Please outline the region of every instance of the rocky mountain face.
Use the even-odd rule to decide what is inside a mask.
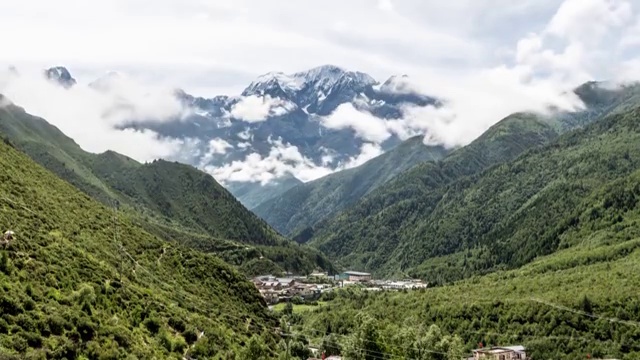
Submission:
[[[76,84],[76,80],[72,77],[70,73],[65,67],[58,66],[47,69],[44,73],[46,78],[66,88],[70,88]]]
[[[372,140],[362,136],[351,126],[336,126],[336,122],[326,121],[341,110],[352,111],[343,116],[349,118],[351,113],[360,116],[366,127],[366,119],[397,119],[402,117],[406,107],[438,106],[438,99],[416,92],[408,83],[406,76],[395,76],[381,83],[365,73],[350,71],[331,65],[327,65],[292,74],[273,72],[260,76],[237,96],[222,95],[209,98],[197,97],[180,90],[175,90],[175,96],[188,108],[192,109],[189,115],[172,121],[156,122],[133,119],[124,127],[136,129],[151,129],[166,137],[196,139],[196,150],[181,156],[180,160],[207,170],[236,195],[247,206],[255,206],[255,199],[261,199],[267,195],[261,193],[266,182],[299,175],[290,169],[271,169],[259,179],[251,176],[231,172],[219,175],[214,170],[252,159],[274,159],[285,162],[290,160],[302,162],[308,167],[322,167],[326,173],[342,168],[348,168],[350,162],[363,152],[363,147],[372,144]],[[403,140],[395,134],[374,143],[381,153],[392,148]],[[285,191],[297,183],[292,181],[278,181],[276,194]],[[288,158],[292,151],[297,159]]]

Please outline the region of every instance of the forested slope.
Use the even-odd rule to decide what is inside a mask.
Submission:
[[[624,114],[608,120],[602,124],[624,120],[614,126],[625,141],[633,141],[633,111],[624,113],[634,103],[638,104],[638,86],[615,91],[580,87],[579,91],[589,106],[585,111],[547,116],[528,114],[515,114],[499,122],[472,143],[455,151],[440,162],[428,162],[417,166],[376,190],[352,207],[331,220],[317,225],[313,243],[332,257],[340,258],[343,264],[384,274],[437,275],[438,281],[444,281],[494,269],[501,265],[516,266],[531,260],[535,251],[551,251],[553,246],[541,245],[543,241],[523,245],[522,240],[514,241],[511,246],[517,247],[498,256],[494,252],[499,241],[514,236],[507,231],[519,231],[523,234],[541,231],[534,220],[526,226],[514,220],[514,214],[528,214],[538,196],[554,196],[553,189],[558,189],[563,183],[556,177],[564,174],[562,167],[587,166],[574,161],[590,161],[590,156],[607,160],[609,156],[619,156],[621,151],[634,152],[629,142],[623,150],[617,147],[616,134],[602,140],[597,126],[590,127],[591,133],[578,131],[587,143],[595,141],[614,152],[587,153],[583,159],[581,150],[576,150],[580,155],[573,154],[570,146],[562,145],[562,151],[552,160],[551,146],[541,154],[537,150],[555,141],[560,134],[592,122],[609,113]],[[522,159],[538,156],[532,165],[520,165],[517,170],[503,166],[521,156]],[[432,259],[465,250],[454,258]],[[466,266],[466,259],[473,259],[474,265]],[[569,193],[574,194],[575,189],[564,189]],[[601,181],[598,177],[584,180]],[[591,167],[594,172],[602,169]]]
[[[377,343],[368,345],[388,354],[405,355],[408,348],[420,349],[424,352],[442,350],[428,339],[427,328],[434,323],[446,334],[458,335],[463,341],[468,354],[481,343],[486,346],[524,345],[532,359],[576,359],[583,358],[640,359],[640,302],[636,295],[640,290],[640,172],[636,170],[607,183],[584,197],[580,204],[573,209],[573,220],[558,237],[559,250],[550,255],[540,257],[517,270],[501,271],[422,291],[376,293],[352,291],[337,292],[337,298],[316,310],[303,312],[296,324],[296,331],[316,337],[316,341],[326,343],[333,339],[346,348],[352,332],[360,326],[357,314],[364,313],[375,319]]]
[[[262,220],[248,210],[210,176],[190,166],[164,161],[141,164],[123,155],[110,151],[98,155],[85,152],[71,139],[43,119],[30,115],[14,104],[0,107],[0,134],[7,137],[34,160],[92,197],[109,206],[116,204],[135,218],[145,229],[168,240],[180,240],[194,247],[216,252],[235,263],[242,264],[253,259],[258,259],[264,253],[280,255],[273,249],[280,249],[280,253],[296,257],[287,263],[280,261],[277,265],[282,270],[306,272],[328,263],[317,250],[306,247],[299,247],[281,236]],[[235,250],[230,252],[227,240],[236,242]],[[243,249],[249,245],[249,252]],[[222,247],[225,251],[219,252]]]
[[[314,225],[323,219],[329,217],[352,204],[381,185],[389,181],[402,172],[422,162],[432,160],[439,160],[447,154],[448,150],[441,146],[425,146],[422,141],[423,137],[419,136],[407,140],[388,152],[372,159],[360,166],[328,175],[319,179],[296,186],[277,197],[271,199],[253,209],[253,211],[282,233],[292,235]],[[301,237],[300,242],[306,241],[305,237]]]
[[[126,215],[115,216],[112,208],[106,207],[82,193],[7,144],[0,142],[0,227],[15,231],[15,238],[6,249],[0,249],[0,351],[5,357],[14,354],[22,358],[72,359],[83,355],[89,358],[179,358],[185,353],[202,358],[213,358],[214,354],[241,353],[240,347],[252,334],[261,333],[268,339],[274,322],[254,286],[233,268],[216,257],[163,241],[140,228]]]

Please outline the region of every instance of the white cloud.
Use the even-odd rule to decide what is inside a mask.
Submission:
[[[233,146],[228,142],[223,139],[217,138],[216,138],[209,141],[209,152],[213,154],[225,154],[227,149],[233,148]]]
[[[353,168],[359,166],[372,159],[382,154],[383,152],[382,148],[379,145],[370,143],[363,143],[360,150],[359,154],[355,156],[350,158],[346,163],[339,165],[336,171]]]
[[[259,182],[265,184],[274,179],[289,174],[293,175],[303,181],[307,181],[315,179],[331,173],[332,169],[316,166],[312,161],[301,154],[296,146],[285,144],[279,139],[270,141],[272,146],[268,155],[262,156],[257,153],[252,153],[246,156],[243,161],[234,161],[221,167],[205,166],[204,170],[211,174],[218,181],[224,183],[233,181],[248,182]]]
[[[220,138],[214,138],[209,141],[208,144],[206,153],[200,158],[199,164],[200,167],[204,167],[213,160],[215,156],[219,155],[223,155],[228,151],[226,150],[234,147],[231,144],[225,140]],[[199,156],[195,156],[196,158]]]
[[[273,98],[268,95],[263,97],[261,96],[252,95],[245,97],[241,97],[239,102],[238,102],[232,106],[230,114],[233,118],[239,119],[251,123],[265,121],[270,116],[281,116],[295,109],[295,105],[288,101],[277,98]]]
[[[141,161],[170,157],[192,139],[178,139],[162,138],[152,131],[119,130],[115,128],[132,119],[153,119],[159,121],[180,115],[185,109],[181,108],[173,96],[163,92],[143,91],[140,85],[133,86],[133,81],[119,82],[115,83],[113,88],[105,92],[95,90],[86,86],[78,85],[67,90],[37,74],[29,74],[23,73],[19,76],[6,73],[0,75],[0,93],[4,94],[9,100],[34,115],[42,117],[72,138],[86,151],[98,153],[108,150],[114,150]]]
[[[329,116],[322,118],[322,125],[328,128],[335,129],[341,129],[350,128],[354,130],[357,136],[366,141],[379,143],[385,140],[391,136],[387,128],[384,120],[362,111],[356,110],[351,103],[345,103],[337,107]]]
[[[571,41],[585,43],[594,42],[598,42],[609,32],[611,28],[621,27],[627,24],[632,17],[633,13],[632,7],[630,1],[610,0],[567,0],[562,3],[546,28],[546,32]]]
[[[311,181],[335,172],[359,166],[384,152],[378,144],[364,143],[361,147],[359,154],[350,158],[333,169],[324,164],[320,166],[316,165],[312,160],[304,157],[296,146],[285,143],[280,139],[274,140],[268,139],[272,147],[268,155],[262,156],[256,152],[248,155],[241,161],[237,160],[219,167],[208,165],[201,168],[212,175],[215,179],[223,184],[230,182],[259,182],[263,185],[277,178],[287,175],[292,175],[304,182]],[[323,160],[329,162],[334,159],[329,155],[324,155]]]
[[[380,10],[387,11],[393,11],[394,7],[392,1],[390,0],[378,0],[378,7]]]
[[[248,140],[252,139],[253,135],[251,133],[249,128],[247,128],[241,132],[237,134],[239,138],[244,140]]]
[[[548,105],[577,106],[576,100],[557,96],[587,80],[613,79],[618,80],[640,79],[639,51],[640,19],[637,0],[495,0],[490,3],[474,0],[445,1],[433,0],[380,1],[372,3],[368,0],[308,2],[275,1],[285,6],[254,0],[218,2],[157,0],[114,0],[107,2],[25,0],[0,2],[0,32],[4,33],[0,64],[15,64],[22,73],[57,64],[67,65],[82,84],[111,69],[133,69],[154,85],[169,85],[202,91],[204,95],[217,95],[220,88],[237,95],[255,75],[273,71],[294,72],[327,63],[367,72],[382,81],[392,74],[409,74],[411,82],[423,92],[448,100],[444,108],[407,108],[402,119],[385,122],[346,106],[322,121],[334,128],[351,128],[364,140],[376,145],[394,133],[404,138],[419,133],[428,133],[427,141],[453,145],[465,145],[502,118],[516,111],[544,109]],[[110,112],[105,120],[104,111],[112,108],[118,97],[74,94],[74,100],[63,100],[57,93],[34,88],[35,100],[28,86],[13,90],[16,102],[54,122],[86,148],[100,151],[109,147],[141,159],[171,152],[176,146],[174,140],[160,139],[152,132],[125,135],[130,138],[154,144],[147,146],[120,139],[112,126],[120,124],[130,115],[160,118],[177,110],[172,104],[159,101],[165,96],[156,90],[153,97],[125,85],[126,95],[134,97],[135,110]],[[285,144],[273,145],[275,153],[236,164],[239,173],[250,178],[269,177],[243,168],[254,162],[259,170],[321,172],[306,159],[296,159]],[[272,105],[274,99],[244,98],[235,114],[250,121],[261,121],[266,115],[290,111],[289,104]],[[113,136],[99,137],[101,131],[110,132]],[[47,96],[62,105],[48,104]],[[92,124],[90,130],[77,124]],[[263,165],[280,161],[285,165]],[[324,163],[331,162],[328,153]]]

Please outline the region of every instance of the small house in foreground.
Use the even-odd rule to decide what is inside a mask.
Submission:
[[[473,351],[473,360],[525,360],[527,359],[525,350],[524,346],[517,345],[519,346],[490,347],[490,348],[477,349]]]

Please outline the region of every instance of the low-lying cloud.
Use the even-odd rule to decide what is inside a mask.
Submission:
[[[269,142],[271,148],[268,154],[264,156],[257,153],[248,154],[242,161],[237,160],[219,167],[211,166],[203,166],[203,170],[207,172],[223,184],[230,182],[259,182],[263,185],[274,179],[287,175],[292,175],[305,182],[314,180],[337,171],[348,169],[358,166],[379,155],[383,152],[379,145],[372,143],[364,143],[359,154],[333,168],[323,165],[317,165],[310,159],[301,154],[298,148],[279,139],[274,140],[270,138]]]
[[[170,157],[180,151],[192,139],[179,139],[162,137],[150,130],[117,129],[133,119],[147,119],[153,121],[163,121],[182,117],[189,110],[182,107],[170,91],[147,88],[131,79],[121,77],[109,79],[107,87],[100,89],[79,85],[66,89],[38,74],[23,74],[17,75],[12,72],[0,73],[0,92],[10,101],[23,108],[31,114],[42,117],[72,138],[86,151],[97,153],[112,150],[125,154],[141,162]]]
[[[366,141],[380,143],[387,139],[391,136],[383,119],[378,118],[366,112],[355,109],[351,103],[345,103],[337,107],[329,116],[322,118],[321,122],[323,126],[332,129],[341,129],[352,128],[358,137]]]
[[[265,121],[268,117],[275,116],[281,116],[295,109],[295,104],[279,98],[273,98],[269,95],[263,96],[251,95],[246,97],[241,97],[239,101],[232,106],[230,113],[231,117],[251,123]]]

